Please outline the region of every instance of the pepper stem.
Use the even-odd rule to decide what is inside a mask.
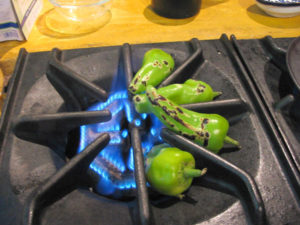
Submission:
[[[222,94],[222,92],[213,92],[213,98],[214,98]]]
[[[207,172],[207,168],[202,169],[204,170],[189,168],[184,168],[183,172],[184,176],[188,178],[199,177],[203,175]]]
[[[240,143],[236,140],[233,139],[228,136],[227,135],[224,139],[224,142],[227,143],[231,144],[238,147],[238,148],[242,148],[241,147]]]

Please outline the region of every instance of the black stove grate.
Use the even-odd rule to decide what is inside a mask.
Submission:
[[[292,168],[288,157],[275,158],[272,153],[288,151],[278,137],[272,121],[248,77],[249,72],[234,49],[235,40],[231,43],[224,34],[220,40],[204,41],[193,40],[186,42],[138,45],[75,50],[61,52],[57,49],[50,53],[28,53],[21,51],[16,69],[9,91],[1,122],[1,138],[2,142],[0,179],[9,185],[0,185],[0,197],[6,205],[0,205],[1,212],[0,219],[5,224],[56,224],[85,224],[88,218],[89,224],[166,224],[194,224],[203,221],[204,224],[242,224],[246,222],[253,224],[275,224],[276,220],[287,223],[297,222],[297,215],[299,211],[297,196],[290,191],[297,189],[297,173],[287,174]],[[74,128],[84,124],[104,121],[110,118],[109,111],[89,112],[81,112],[92,103],[106,98],[111,77],[120,70],[124,72],[128,84],[137,68],[145,50],[155,47],[168,49],[174,57],[178,68],[162,85],[184,81],[190,77],[208,82],[215,88],[223,88],[223,96],[214,102],[185,105],[184,107],[203,112],[218,113],[229,118],[233,133],[242,144],[243,150],[236,152],[225,148],[222,154],[222,158],[194,144],[190,141],[165,129],[161,133],[164,141],[194,153],[198,167],[207,166],[209,171],[207,175],[195,182],[184,201],[179,202],[173,198],[159,196],[149,199],[144,173],[143,160],[139,130],[133,123],[129,125],[134,153],[135,175],[137,186],[136,199],[130,202],[122,202],[108,199],[90,192],[87,188],[92,186],[93,180],[85,176],[89,164],[97,154],[109,142],[109,137],[105,133],[78,155],[65,162],[65,152],[70,129],[74,135]],[[25,162],[25,178],[31,160],[39,170],[39,163],[48,162],[54,167],[47,166],[47,172],[43,172],[27,187],[13,177],[19,166],[15,156]],[[53,106],[48,106],[43,100],[58,97],[45,77],[46,68],[48,79],[62,97],[54,100]],[[40,162],[33,160],[35,156],[29,155],[20,150],[20,146],[25,146],[27,152],[36,152],[37,158],[41,154]],[[218,197],[216,192],[209,192],[210,188],[237,198]],[[49,66],[45,63],[40,63],[37,68],[31,65],[37,59],[50,61]],[[290,208],[284,209],[275,194],[279,196],[284,203],[289,203]],[[41,96],[35,97],[41,84],[44,84]],[[234,203],[239,199],[246,215]],[[93,63],[99,63],[103,68],[96,70]],[[213,202],[225,204],[217,207]],[[8,219],[6,215],[12,215],[12,210],[16,213]],[[281,210],[275,218],[273,213]],[[13,133],[18,137],[27,141],[16,138]],[[86,67],[85,62],[91,63]],[[84,62],[76,66],[79,61]],[[274,199],[269,199],[270,194]],[[14,133],[12,131],[14,121]],[[117,213],[118,217],[112,214]]]
[[[242,46],[242,41],[237,41],[234,37],[232,38],[233,44],[240,57],[243,64],[249,75],[249,79],[253,84],[252,88],[256,90],[261,100],[260,104],[262,108],[266,109],[263,115],[268,122],[268,126],[280,146],[279,151],[275,153],[281,158],[285,168],[287,168],[286,175],[294,186],[295,192],[300,193],[299,179],[300,169],[300,128],[299,123],[300,119],[299,115],[300,107],[299,90],[290,75],[287,65],[286,49],[287,49],[286,43],[282,40],[277,40],[269,36],[259,40],[250,40],[247,47],[253,49],[252,54]],[[254,62],[254,57],[257,57]]]

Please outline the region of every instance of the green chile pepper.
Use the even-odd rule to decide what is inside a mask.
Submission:
[[[158,94],[157,90],[152,86],[148,86],[146,92],[147,99],[149,102],[151,112],[157,116],[161,122],[165,124],[168,128],[177,133],[194,141],[199,144],[216,153],[223,147],[224,142],[233,144],[240,147],[239,142],[227,136],[227,132],[229,128],[229,124],[227,120],[223,117],[217,114],[208,114],[198,113],[184,108],[179,106],[163,96]]]
[[[221,92],[214,92],[210,85],[202,81],[192,80],[194,79],[188,79],[182,84],[173,84],[157,89],[158,94],[159,94],[172,101],[177,104],[187,104],[201,102],[205,102],[213,100],[217,96],[221,94]],[[149,107],[149,103],[145,94],[139,94],[141,95],[136,95],[133,99],[137,112],[142,113],[149,113],[150,111]]]
[[[195,169],[195,160],[192,154],[188,152],[172,147],[162,144],[153,147],[146,157],[146,176],[148,181],[155,190],[162,194],[172,196],[183,197],[182,193],[187,190],[190,186],[194,177],[199,177],[206,173],[206,168],[202,169],[204,170]]]
[[[145,53],[143,60],[142,66],[136,74],[132,80],[128,88],[129,91],[134,94],[140,93],[145,91],[147,85],[151,85],[155,86],[162,82],[166,77],[170,75],[174,67],[174,61],[171,55],[167,53],[160,49],[151,49]]]

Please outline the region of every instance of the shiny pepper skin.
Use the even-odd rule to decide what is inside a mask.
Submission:
[[[198,177],[206,173],[206,168],[202,170],[195,169],[195,160],[193,156],[189,152],[183,151],[177,148],[172,147],[162,144],[153,147],[146,157],[146,175],[147,179],[151,186],[158,192],[165,195],[172,196],[183,197],[182,193],[187,190],[190,186],[192,182],[194,177]]]
[[[217,96],[221,94],[221,92],[214,92],[210,85],[202,81],[189,79],[182,84],[173,84],[157,89],[157,93],[177,104],[188,104],[202,102],[207,102],[213,100]],[[140,95],[136,95],[133,99],[137,112],[142,113],[150,113],[149,104],[147,100],[146,94],[141,94]]]
[[[141,93],[145,91],[147,86],[150,85],[155,86],[161,83],[166,77],[170,75],[174,67],[174,61],[171,55],[167,53],[160,49],[151,49],[145,53],[143,60],[142,66],[136,74],[129,85],[128,89],[132,94],[136,94]]]
[[[152,86],[148,86],[146,92],[147,99],[150,104],[150,109],[152,113],[159,118],[159,119],[165,126],[178,134],[190,139],[212,151],[218,153],[223,146],[224,142],[230,143],[236,146],[240,147],[239,142],[227,136],[227,132],[229,128],[229,124],[227,120],[223,117],[217,114],[208,114],[198,113],[184,108],[174,103],[168,99],[158,94],[157,90]]]

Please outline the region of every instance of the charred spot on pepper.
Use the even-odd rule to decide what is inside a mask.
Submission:
[[[149,98],[149,100],[153,105],[160,106],[157,102]]]
[[[169,126],[173,128],[175,127],[176,128],[174,124],[166,119],[165,121],[167,124]],[[179,129],[174,129],[176,131]]]
[[[198,88],[195,90],[199,93],[203,93],[205,91],[203,89],[199,88]]]
[[[139,96],[137,96],[133,99],[137,102],[140,102],[141,100]]]
[[[133,92],[137,91],[135,90],[137,89],[133,87],[135,86],[129,86],[129,88],[127,88]]]
[[[177,109],[179,113],[183,114],[183,112],[179,107],[175,108]]]
[[[148,81],[150,78],[150,76],[148,75],[143,78],[144,81]]]
[[[163,62],[167,67],[169,63],[165,60],[163,60]]]
[[[197,87],[196,91],[199,93],[203,93],[205,90],[206,88],[207,87],[201,84],[200,83]]]
[[[156,59],[153,64],[154,67],[156,67],[159,63]]]
[[[196,136],[195,135],[191,135],[184,133],[183,132],[182,136],[189,139],[194,140],[196,139]]]
[[[204,126],[209,123],[209,119],[208,118],[204,118],[202,121],[201,126],[202,129],[204,129]]]
[[[183,120],[181,119],[176,115],[175,117],[174,115],[174,119],[178,122],[184,125],[185,124]]]
[[[138,79],[136,79],[134,80],[134,84],[135,86],[138,81]]]
[[[169,106],[173,106],[175,105],[171,102],[167,102],[171,105]]]
[[[162,101],[166,101],[167,99],[161,95],[159,95],[157,99]]]
[[[151,104],[155,105],[160,106],[156,100],[151,98],[152,97],[148,94],[150,93],[146,93],[147,97],[149,100]]]
[[[208,142],[209,140],[205,138],[204,141],[203,146],[206,147],[208,146]]]
[[[183,133],[182,136],[188,138],[189,138],[189,135],[185,133]]]
[[[171,116],[171,114],[173,114],[177,115],[177,112],[174,110],[167,110],[169,109],[165,106],[163,106],[161,107],[164,112],[168,115]]]
[[[162,106],[163,111],[169,115],[169,112],[166,106]]]
[[[200,137],[204,137],[204,132],[202,131],[198,132],[196,132]]]
[[[177,111],[175,110],[168,110],[170,114],[174,114],[177,115]]]
[[[205,135],[208,139],[210,136],[209,132],[205,132]]]
[[[166,120],[166,117],[163,115],[161,115],[164,120]]]
[[[193,141],[194,139],[195,141],[196,137],[195,135],[191,135],[190,137]]]
[[[142,81],[141,83],[145,86],[147,85],[146,81]]]
[[[202,123],[205,125],[209,123],[209,119],[208,118],[204,118]]]

